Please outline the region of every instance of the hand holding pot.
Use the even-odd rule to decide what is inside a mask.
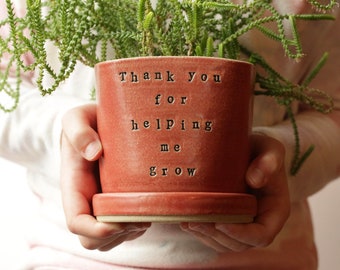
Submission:
[[[63,119],[63,129],[61,153],[62,157],[61,172],[61,187],[63,198],[64,211],[66,216],[67,224],[71,232],[78,235],[83,246],[89,249],[98,249],[104,251],[111,249],[125,241],[134,239],[142,235],[151,224],[146,223],[140,224],[133,223],[120,224],[114,223],[103,223],[99,222],[93,217],[91,204],[92,196],[100,191],[96,162],[102,154],[102,147],[98,135],[95,130],[96,124],[96,105],[86,105],[74,109],[66,113]]]
[[[247,171],[246,180],[249,186],[257,197],[258,201],[258,212],[253,224],[228,224],[194,223],[186,223],[181,225],[183,230],[190,233],[207,245],[220,252],[233,251],[242,251],[254,247],[264,247],[269,245],[280,231],[288,218],[290,207],[289,195],[284,163],[284,148],[280,142],[270,137],[259,134],[253,134],[251,138],[252,142],[252,151],[253,159]]]

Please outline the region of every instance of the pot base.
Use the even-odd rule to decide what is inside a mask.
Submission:
[[[93,199],[93,211],[98,221],[105,222],[151,222],[168,223],[191,222],[208,222],[231,223],[252,223],[257,211],[257,205],[255,196],[247,194],[231,193],[214,193],[192,192],[156,192],[152,193],[110,193],[96,194]]]
[[[197,215],[189,216],[180,215],[178,216],[98,216],[96,217],[99,222],[112,223],[126,223],[124,222],[133,223],[147,222],[158,223],[168,223],[168,224],[172,223],[193,222],[221,223],[231,223],[235,224],[240,223],[252,223],[254,218],[249,215]]]

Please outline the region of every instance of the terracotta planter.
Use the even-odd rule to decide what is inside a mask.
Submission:
[[[101,63],[96,66],[98,97],[98,129],[104,148],[104,153],[100,163],[100,173],[102,193],[95,195],[93,201],[94,213],[99,221],[114,222],[146,221],[157,222],[175,222],[188,221],[251,222],[256,213],[256,201],[254,196],[248,194],[244,178],[249,159],[249,140],[252,116],[252,94],[254,79],[253,66],[248,63],[215,58],[193,57],[148,57],[117,60]]]

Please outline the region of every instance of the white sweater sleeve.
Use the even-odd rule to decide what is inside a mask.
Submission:
[[[26,167],[31,170],[56,177],[59,172],[59,155],[61,128],[61,119],[64,113],[71,108],[86,103],[90,103],[90,89],[93,88],[93,70],[80,65],[74,75],[63,86],[50,96],[42,97],[37,89],[31,84],[27,82],[22,84],[21,97],[18,108],[13,112],[7,113],[0,111],[0,156],[15,162]],[[80,73],[83,75],[80,81]]]
[[[61,129],[60,119],[64,111],[85,101],[73,96],[78,96],[79,88],[83,88],[91,89],[94,80],[86,79],[79,80],[76,75],[72,78],[59,89],[56,94],[48,97],[42,97],[32,82],[34,77],[33,73],[22,75],[22,83],[20,91],[21,95],[18,108],[13,113],[6,113],[0,110],[0,156],[1,156],[36,171],[56,173],[58,166],[59,141]],[[19,0],[15,2],[15,10],[19,16],[25,11],[25,1]],[[0,19],[6,19],[6,2],[1,0],[0,3]],[[5,54],[0,60],[0,68],[3,70],[7,68],[9,62]],[[9,35],[9,31],[8,27],[0,27],[0,35],[5,38]],[[0,104],[6,103],[6,95],[3,89],[0,89]],[[78,73],[83,71],[86,74],[81,78],[88,78],[87,72],[93,71],[84,67],[78,67]],[[24,58],[28,65],[33,60],[28,56]],[[13,85],[16,83],[13,78]],[[82,92],[87,90],[81,89]],[[88,77],[93,79],[93,76]]]

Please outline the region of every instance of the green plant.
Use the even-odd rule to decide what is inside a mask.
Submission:
[[[240,5],[228,0],[159,0],[155,6],[148,0],[31,0],[27,0],[27,13],[22,17],[18,17],[14,12],[12,0],[6,0],[8,17],[0,23],[0,28],[9,27],[11,33],[6,37],[0,37],[0,60],[9,55],[7,68],[0,75],[0,92],[13,99],[11,107],[6,107],[0,103],[0,108],[5,111],[13,111],[19,102],[21,81],[20,77],[22,73],[38,70],[37,86],[43,95],[52,93],[73,71],[77,62],[80,61],[89,66],[93,66],[98,62],[110,59],[144,56],[178,55],[197,56],[216,56],[226,58],[247,60],[263,69],[265,75],[257,74],[256,80],[261,89],[254,94],[272,96],[282,105],[286,107],[293,126],[296,142],[295,156],[292,167],[292,174],[296,173],[302,163],[312,150],[312,147],[304,154],[300,155],[299,136],[291,106],[294,100],[305,103],[324,113],[332,110],[332,99],[321,91],[309,88],[308,85],[327,58],[326,53],[304,83],[297,85],[287,80],[269,66],[263,58],[255,52],[250,51],[241,45],[239,38],[252,29],[259,29],[264,36],[281,43],[287,56],[294,59],[302,58],[303,53],[296,25],[296,20],[332,20],[332,16],[323,13],[294,15],[279,13],[271,4],[270,0],[243,1]],[[51,67],[46,49],[47,44],[58,47],[60,67],[57,71]],[[315,0],[306,0],[319,11],[331,10],[336,4],[336,0],[330,0],[326,6]],[[24,54],[30,54],[34,59],[33,64],[27,65],[23,60]],[[16,76],[16,84],[14,88],[7,82],[12,71]],[[328,102],[323,103],[312,97],[311,93],[326,97]],[[53,83],[47,87],[43,83],[45,77],[53,78]],[[289,23],[292,35],[288,34],[284,25]],[[276,25],[276,30],[268,27],[269,23]]]

